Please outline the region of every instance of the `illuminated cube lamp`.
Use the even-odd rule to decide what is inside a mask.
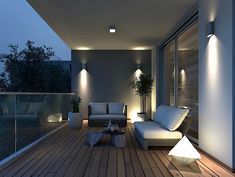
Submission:
[[[201,159],[201,157],[199,153],[198,152],[187,138],[185,135],[173,148],[168,154],[169,155],[173,157],[173,158],[177,160],[184,165],[187,165],[197,160]]]

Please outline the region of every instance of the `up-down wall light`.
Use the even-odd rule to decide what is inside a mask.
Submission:
[[[207,26],[207,38],[209,38],[214,35],[214,21],[212,21],[208,23]]]
[[[86,70],[86,66],[87,68],[86,64],[82,64],[82,70]]]
[[[110,25],[109,28],[109,33],[116,33],[116,29],[115,25]]]

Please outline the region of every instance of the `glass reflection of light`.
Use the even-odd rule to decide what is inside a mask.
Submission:
[[[186,73],[184,69],[183,68],[180,72],[181,81],[183,84],[186,80]]]

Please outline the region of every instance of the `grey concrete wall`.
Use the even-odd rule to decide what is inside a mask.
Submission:
[[[89,50],[85,51],[79,50],[72,50],[72,92],[78,92],[82,98],[82,105],[81,110],[84,114],[84,118],[87,118],[87,106],[89,102],[122,102],[127,103],[128,107],[128,117],[130,118],[134,117],[139,110],[140,99],[135,94],[131,88],[129,88],[129,81],[135,77],[135,73],[137,68],[137,63],[141,63],[141,70],[145,73],[151,74],[151,50],[138,51],[132,50]],[[150,117],[151,105],[150,97],[148,97],[147,104],[147,109]],[[85,70],[82,71],[81,63],[86,63],[87,67],[85,72]]]
[[[219,0],[200,0],[199,5],[199,145],[202,149],[218,159],[232,168],[233,166],[233,156],[234,152],[233,141],[233,88],[233,69],[233,47],[232,10],[232,0],[227,0],[223,1]],[[215,21],[215,35],[209,39],[206,36],[206,29],[209,21]]]

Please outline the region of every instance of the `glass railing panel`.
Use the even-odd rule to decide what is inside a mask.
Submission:
[[[43,133],[48,133],[52,131],[60,126],[64,123],[62,120],[61,103],[61,95],[46,95],[45,104],[46,102],[46,108],[44,109],[44,113],[45,113],[44,117],[41,117],[41,119],[45,127],[45,132]]]
[[[16,155],[16,152],[29,145],[44,136],[58,128],[66,122],[68,113],[72,108],[71,104],[71,100],[74,94],[72,93],[65,93],[61,94],[57,93],[0,93],[0,163],[3,163],[4,159],[11,155]]]
[[[37,94],[38,95],[25,94],[21,94],[16,96],[17,100],[16,113],[16,125],[17,135],[16,150],[18,150],[35,141],[44,135],[45,135],[43,120],[45,108],[46,108],[45,95],[41,95]]]
[[[8,156],[12,155],[15,151],[15,95],[1,94],[0,97],[0,161],[2,160]]]
[[[62,106],[62,99],[66,104],[71,103],[71,94],[17,94],[16,119],[17,140],[16,145],[16,149],[17,151],[42,137],[56,129],[66,122],[62,120],[63,116],[66,120],[67,115],[70,110],[71,104],[66,106]]]

